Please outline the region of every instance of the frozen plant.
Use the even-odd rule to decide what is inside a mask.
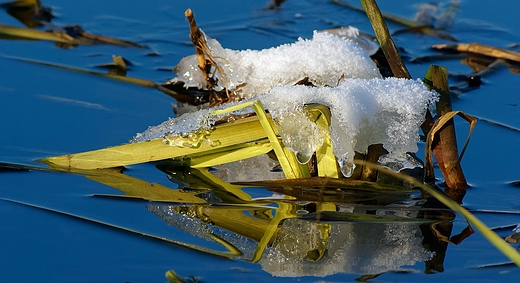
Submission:
[[[395,170],[412,167],[406,152],[416,152],[419,138],[418,130],[423,121],[428,105],[437,99],[437,94],[429,90],[418,80],[399,79],[395,78],[382,79],[375,65],[366,52],[349,39],[343,39],[332,34],[315,32],[312,40],[300,39],[295,43],[259,51],[236,51],[222,48],[216,40],[207,38],[208,44],[224,72],[218,81],[228,80],[220,86],[242,94],[243,101],[260,100],[273,117],[284,145],[295,153],[300,162],[304,163],[308,161],[317,147],[321,145],[327,132],[308,119],[303,113],[304,106],[308,104],[323,104],[331,110],[331,124],[328,130],[332,141],[333,149],[344,176],[351,176],[355,167],[353,163],[355,152],[365,153],[369,145],[380,144],[390,153],[381,157],[379,161]],[[233,102],[213,108],[186,114],[174,119],[170,119],[159,126],[151,127],[143,133],[136,135],[132,141],[136,142],[174,135],[182,135],[182,142],[191,141],[189,133],[209,129],[219,117],[210,114],[215,110],[229,107],[239,102]],[[184,57],[176,70],[187,86],[204,87],[205,81],[197,65],[195,57]],[[314,86],[293,85],[306,77]],[[245,109],[236,114],[252,113],[252,109]],[[203,141],[196,140],[193,146]]]
[[[214,71],[214,79],[218,80],[215,90],[219,91],[226,88],[240,98],[251,98],[259,94],[267,93],[273,87],[283,85],[293,85],[306,78],[315,86],[336,86],[341,78],[359,78],[368,79],[381,77],[377,67],[366,52],[353,41],[347,38],[341,38],[333,34],[315,32],[312,39],[300,39],[294,43],[262,50],[246,50],[240,51],[223,48],[218,41],[206,36],[206,41],[211,51],[211,56],[223,73]],[[196,87],[200,89],[206,89],[206,81],[202,72],[199,68],[196,55],[182,58],[174,70],[178,77],[173,80],[183,82],[185,87]]]

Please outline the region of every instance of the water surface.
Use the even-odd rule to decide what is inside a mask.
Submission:
[[[14,60],[10,56],[102,71],[93,66],[110,62],[112,55],[121,55],[133,63],[127,75],[162,83],[174,76],[170,71],[181,58],[194,52],[188,38],[189,30],[183,13],[188,7],[193,10],[201,28],[229,49],[261,49],[295,41],[299,37],[312,37],[312,31],[352,25],[367,33],[373,33],[370,24],[364,15],[326,1],[288,1],[278,10],[266,10],[267,3],[255,1],[149,1],[145,4],[137,1],[74,1],[48,0],[43,3],[51,7],[57,16],[53,24],[80,24],[86,31],[133,41],[146,45],[148,49],[126,48],[107,45],[85,46],[69,49],[60,49],[50,42],[0,40],[0,121],[0,162],[42,166],[35,160],[46,157],[90,150],[125,143],[134,135],[173,116],[171,98],[155,90],[73,72]],[[354,268],[355,264],[347,265],[339,272],[302,274],[298,277],[274,277],[267,264],[256,264],[243,260],[227,260],[75,218],[11,202],[4,199],[36,205],[151,234],[222,250],[220,246],[182,231],[150,211],[149,202],[93,197],[94,194],[121,194],[116,190],[79,175],[31,171],[27,172],[1,172],[0,177],[0,276],[7,282],[26,282],[36,280],[47,282],[167,282],[163,274],[171,268],[183,276],[200,276],[204,282],[238,282],[254,280],[260,282],[348,282],[374,270]],[[519,224],[520,195],[518,186],[509,184],[520,179],[518,144],[520,140],[520,98],[517,94],[520,76],[503,67],[483,79],[482,87],[454,98],[453,107],[480,118],[463,161],[463,169],[471,186],[464,200],[466,208],[482,210],[505,211],[512,213],[476,213],[490,227]],[[449,245],[444,261],[444,271],[424,275],[425,265],[418,254],[403,268],[408,272],[390,272],[373,280],[379,282],[471,282],[503,282],[516,280],[520,275],[516,266],[471,269],[480,265],[501,263],[508,260],[476,232],[459,245]],[[520,41],[517,12],[520,4],[515,2],[493,4],[482,0],[460,2],[460,12],[450,32],[462,42],[475,42],[505,48]],[[472,70],[457,59],[418,63],[409,62],[416,57],[439,53],[428,48],[433,44],[448,43],[442,39],[418,34],[402,33],[393,38],[401,49],[413,78],[422,78],[431,63],[445,66],[453,74],[469,74]],[[126,174],[150,182],[176,188],[152,163],[128,167]],[[411,19],[420,1],[379,1],[380,10]],[[355,234],[363,235],[370,226],[360,227],[340,222],[330,227],[346,232],[341,241]],[[394,231],[407,230],[408,234],[421,236],[419,224],[403,224]],[[358,237],[381,242],[390,227],[377,226],[377,235]],[[459,215],[453,222],[453,234],[459,233],[468,225]],[[468,126],[457,119],[459,142],[463,143]],[[10,25],[22,26],[5,12],[0,22]],[[396,252],[393,247],[382,251],[375,248],[373,254],[361,258],[376,258],[382,253]],[[391,32],[402,27],[389,22]],[[511,230],[503,229],[499,234],[506,237]],[[339,252],[348,249],[338,241]],[[262,196],[271,192],[251,191]],[[338,256],[344,263],[352,258]],[[368,247],[371,243],[361,243],[359,247]],[[408,242],[419,240],[413,236]]]

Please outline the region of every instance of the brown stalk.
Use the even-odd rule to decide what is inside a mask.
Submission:
[[[377,38],[388,62],[392,72],[395,77],[402,78],[411,79],[411,76],[408,71],[389,33],[388,28],[382,14],[374,0],[360,0],[372,25]],[[427,110],[424,123],[421,126],[422,131],[426,134],[430,131],[435,121],[429,110]],[[365,172],[364,177],[373,176],[373,173]]]
[[[444,176],[446,184],[445,192],[454,200],[461,203],[468,186],[459,159],[455,129],[453,119],[444,124],[437,136],[433,141],[433,152],[439,167]],[[447,72],[444,67],[436,66],[431,66],[429,71],[431,76],[431,87],[441,95],[438,103],[437,101],[437,111],[439,116],[452,111],[451,104],[448,81]]]
[[[376,3],[375,0],[361,0],[361,2],[373,27],[375,34],[388,62],[395,77],[411,79],[411,77],[406,67],[403,62],[399,53],[389,33],[388,28],[385,22],[381,12]]]
[[[211,51],[206,42],[204,35],[198,27],[191,9],[186,9],[185,15],[189,22],[190,28],[190,38],[195,48],[199,68],[200,68],[205,78],[208,90],[210,94],[210,106],[213,106],[224,103],[230,100],[231,96],[228,91],[227,86],[225,89],[226,93],[223,99],[220,94],[213,90],[216,83],[216,81],[210,73],[212,65],[218,73],[219,72],[224,83],[225,74],[215,61],[211,55]]]
[[[466,192],[468,186],[459,161],[454,124],[452,120],[443,126],[439,132],[438,138],[434,144],[433,153],[445,178],[447,187],[446,192],[450,197],[456,201],[461,202]],[[411,79],[411,76],[405,66],[390,35],[386,24],[375,0],[360,0],[373,27],[374,31],[391,69],[395,77]],[[432,87],[441,94],[441,99],[437,104],[437,108],[439,115],[452,111],[446,69],[434,66],[431,70],[432,83]],[[430,112],[428,110],[425,117],[425,121],[420,127],[426,135],[430,132],[435,122]]]
[[[194,45],[198,63],[198,67],[200,68],[204,75],[207,81],[208,80],[207,76],[208,76],[206,69],[206,60],[204,52],[203,47],[206,43],[203,35],[196,24],[195,19],[193,13],[191,9],[187,9],[185,12],[185,15],[189,22],[190,30],[190,39]]]

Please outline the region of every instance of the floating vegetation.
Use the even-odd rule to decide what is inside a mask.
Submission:
[[[29,28],[17,27],[0,24],[0,38],[9,39],[38,40],[43,40],[54,41],[56,45],[62,48],[71,48],[79,45],[110,44],[128,47],[133,47],[144,48],[145,46],[134,42],[88,33],[80,25],[69,25],[60,27],[49,24],[54,17],[51,8],[42,6],[39,0],[21,0],[0,4],[0,7],[4,9],[11,15]],[[37,29],[49,28],[46,30],[37,30]]]
[[[448,244],[459,245],[477,230],[515,264],[520,266],[520,254],[511,245],[520,241],[518,228],[506,237],[500,237],[461,205],[468,186],[461,162],[477,119],[452,107],[447,68],[431,65],[422,81],[411,77],[384,20],[391,20],[408,26],[407,31],[418,31],[448,40],[456,40],[447,33],[459,12],[455,1],[438,17],[439,5],[422,4],[413,21],[382,13],[374,0],[362,0],[362,9],[338,0],[333,3],[366,12],[374,30],[378,44],[369,36],[353,27],[315,31],[312,38],[260,50],[235,50],[227,48],[197,26],[193,10],[186,10],[185,15],[190,25],[190,38],[195,50],[194,55],[183,57],[173,70],[176,77],[163,84],[128,76],[132,73],[131,63],[120,56],[112,56],[113,62],[95,67],[108,69],[108,73],[21,58],[7,57],[12,59],[154,88],[187,105],[185,113],[135,135],[129,143],[78,153],[47,157],[40,160],[46,167],[0,163],[0,171],[30,172],[35,170],[76,174],[118,190],[121,194],[94,194],[96,198],[146,200],[146,210],[161,219],[177,231],[168,237],[158,236],[62,211],[6,198],[2,200],[35,208],[172,245],[228,259],[238,259],[258,264],[269,274],[288,277],[325,276],[337,273],[365,274],[356,280],[367,281],[389,272],[405,272],[400,267],[425,262],[425,273],[442,272]],[[122,46],[143,47],[136,43],[90,34],[78,26],[61,27],[50,32],[34,29],[48,26],[52,13],[35,1],[26,9],[24,0],[1,6],[30,28],[0,26],[0,36],[11,39],[51,40],[67,47],[83,44],[108,43]],[[467,62],[475,65],[473,76],[483,76],[503,64],[517,64],[517,52],[476,44],[436,45],[432,48],[482,55],[493,58],[490,62]],[[172,182],[168,185],[153,183],[131,176],[124,167],[151,162]],[[459,152],[454,120],[457,115],[470,123],[468,138]],[[197,277],[183,278],[171,270],[165,274],[169,282],[199,282]],[[456,214],[462,215],[469,224],[459,232],[451,231]],[[419,130],[425,135],[424,161],[418,157]],[[178,239],[180,233],[203,239],[195,245]],[[445,183],[442,191],[435,175],[434,158]],[[282,9],[282,1],[272,1],[268,9]],[[32,14],[30,21],[18,14],[20,9]],[[469,81],[469,75],[459,79]]]
[[[453,51],[471,53],[473,53],[487,56],[500,59],[505,59],[517,62],[520,62],[520,52],[517,52],[501,48],[483,45],[478,43],[460,43],[458,44],[441,44],[432,46],[433,49]]]

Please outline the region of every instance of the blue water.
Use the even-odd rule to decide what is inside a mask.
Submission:
[[[112,55],[121,55],[134,63],[127,75],[162,83],[173,77],[173,73],[160,70],[174,67],[183,56],[193,54],[193,47],[189,45],[188,26],[183,14],[186,8],[192,8],[200,27],[230,49],[260,49],[294,41],[299,37],[310,37],[313,30],[329,29],[342,25],[352,25],[367,33],[372,33],[371,26],[363,14],[340,7],[327,1],[287,1],[279,11],[266,10],[267,1],[146,1],[80,1],[46,0],[43,4],[52,7],[57,16],[53,24],[79,24],[89,32],[135,41],[148,46],[148,49],[127,48],[105,45],[85,46],[64,50],[49,42],[0,40],[0,162],[42,166],[35,160],[46,157],[90,150],[125,143],[135,134],[172,116],[172,99],[158,91],[69,71],[18,61],[8,57],[24,58],[101,71],[93,66],[110,62]],[[146,209],[147,202],[93,197],[92,194],[119,194],[116,190],[79,175],[32,171],[29,172],[0,172],[0,243],[0,277],[3,282],[167,282],[163,274],[171,268],[183,276],[201,276],[204,282],[291,282],[349,282],[360,276],[355,274],[338,274],[322,278],[311,277],[289,278],[273,277],[259,265],[237,260],[227,260],[178,247],[83,220],[4,200],[6,199],[36,205],[147,233],[193,243],[204,242],[169,226]],[[454,99],[453,108],[509,127],[479,121],[463,161],[464,172],[471,186],[463,202],[467,208],[520,212],[520,190],[508,182],[520,180],[518,145],[520,141],[520,97],[518,91],[520,76],[502,68],[483,79],[482,87]],[[519,279],[520,273],[515,267],[468,269],[480,265],[508,261],[477,232],[458,246],[449,245],[442,273],[423,275],[424,264],[420,262],[410,267],[418,273],[391,273],[382,275],[373,282],[510,282]],[[520,8],[520,2],[496,3],[480,0],[460,2],[460,12],[450,32],[462,42],[475,42],[505,48],[520,41],[517,12]],[[437,38],[415,34],[400,34],[394,38],[397,45],[404,48],[408,58],[436,54],[428,46],[446,42]],[[172,186],[163,173],[150,164],[130,166],[128,174],[147,181]],[[407,18],[413,18],[417,1],[379,1],[381,10]],[[476,213],[490,227],[519,224],[518,214]],[[472,70],[455,59],[432,62],[447,67],[451,73],[466,74]],[[406,63],[413,77],[422,79],[430,63]],[[469,125],[457,119],[459,142],[463,143]],[[466,222],[459,217],[454,220],[453,232],[457,233],[466,227]],[[22,26],[5,13],[0,13],[0,23]],[[391,22],[389,27],[393,32],[401,27]],[[153,51],[160,56],[146,56]]]

